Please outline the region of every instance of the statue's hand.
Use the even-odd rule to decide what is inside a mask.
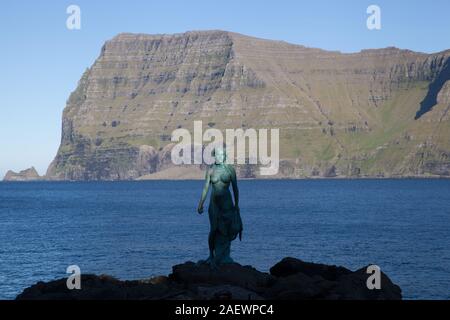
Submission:
[[[197,210],[198,214],[202,214],[204,210],[203,207],[203,205],[199,204],[198,209]]]

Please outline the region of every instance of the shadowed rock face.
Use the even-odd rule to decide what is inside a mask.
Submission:
[[[200,265],[189,262],[173,267],[173,272],[167,277],[162,276],[146,280],[128,281],[123,281],[107,276],[83,275],[81,279],[81,290],[68,290],[66,286],[66,278],[46,283],[40,282],[25,290],[16,298],[20,300],[73,299],[77,300],[94,299],[131,299],[135,300],[152,299],[182,299],[215,300],[220,299],[251,300],[270,299],[297,300],[301,299],[314,300],[320,299],[343,300],[396,300],[402,298],[401,289],[382,273],[380,290],[367,290],[366,281],[369,276],[364,268],[354,272],[342,267],[330,266],[319,264],[308,263],[292,258],[285,258],[270,269],[270,274],[261,272],[249,266],[242,266],[238,264],[223,265],[217,270],[211,270],[208,265]]]
[[[121,34],[106,42],[93,66],[84,73],[76,89],[69,98],[63,114],[61,146],[47,173],[48,179],[91,180],[115,180],[134,179],[170,168],[171,132],[181,127],[192,131],[194,120],[202,120],[204,129],[279,128],[281,165],[278,177],[349,177],[382,176],[387,177],[410,176],[450,175],[450,131],[446,82],[450,79],[448,64],[450,51],[426,54],[392,48],[362,51],[358,53],[345,54],[255,38],[224,31],[204,31],[170,35]],[[258,177],[258,170],[244,166],[237,171],[241,177]]]
[[[449,105],[448,96],[449,85],[448,81],[450,78],[450,59],[447,59],[442,69],[439,73],[437,77],[432,81],[430,85],[426,96],[421,103],[421,107],[418,111],[415,118],[418,119],[423,115],[428,112],[435,106],[439,103]]]

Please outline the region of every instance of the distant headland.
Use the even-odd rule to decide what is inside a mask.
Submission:
[[[176,168],[170,156],[174,143],[171,139],[172,131],[181,128],[192,130],[194,121],[201,121],[206,129],[279,128],[279,172],[274,178],[359,178],[450,177],[450,50],[429,54],[394,48],[374,49],[348,54],[295,45],[280,41],[265,40],[225,31],[211,30],[168,35],[119,34],[104,44],[95,63],[83,73],[75,90],[68,99],[62,118],[62,137],[59,150],[44,176],[44,180],[94,181],[197,178],[202,168]],[[239,178],[262,178],[256,165],[245,164],[235,167]],[[26,176],[26,181],[38,178],[33,174],[10,174],[7,180]]]
[[[2,181],[21,182],[38,181],[44,179],[38,173],[34,167],[33,167],[26,169],[19,172],[18,173],[11,170],[8,171],[5,175]]]

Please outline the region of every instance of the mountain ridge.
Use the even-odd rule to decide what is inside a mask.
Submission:
[[[366,52],[395,50],[408,52],[425,55],[446,54],[450,53],[450,49],[446,49],[429,53],[421,51],[418,51],[406,48],[400,48],[393,45],[384,47],[370,48],[365,48],[358,51],[351,51],[347,52],[336,49],[332,50],[311,46],[307,46],[302,44],[294,43],[285,40],[269,39],[255,36],[247,35],[237,32],[218,29],[209,29],[205,30],[189,30],[184,32],[170,33],[163,33],[151,34],[145,33],[123,32],[117,34],[105,42],[117,40],[123,37],[128,38],[142,37],[149,38],[153,37],[157,38],[182,36],[192,34],[222,33],[250,39],[261,40],[270,42],[281,43],[293,46],[310,49],[323,51],[345,55],[360,54]]]
[[[97,60],[83,75],[76,90],[69,97],[63,116],[62,140],[57,155],[47,171],[46,178],[62,180],[113,180],[134,179],[170,168],[170,134],[174,129],[182,127],[192,130],[193,120],[202,120],[205,128],[280,128],[280,147],[281,165],[278,177],[369,177],[450,176],[450,154],[448,102],[445,97],[450,78],[446,68],[450,55],[450,50],[429,54],[391,47],[363,50],[358,53],[343,53],[307,47],[276,40],[266,40],[225,31],[210,30],[158,35],[121,33],[105,43]],[[242,177],[257,177],[256,169],[242,165],[237,172]],[[418,118],[419,110],[426,110]]]

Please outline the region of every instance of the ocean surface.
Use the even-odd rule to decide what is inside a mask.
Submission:
[[[377,264],[403,291],[404,299],[450,299],[450,180],[308,180],[240,181],[240,204],[244,227],[243,242],[233,241],[232,256],[238,263],[252,265],[265,272],[283,257],[290,256],[313,262],[341,265],[354,270],[369,264]],[[69,265],[77,264],[83,273],[109,274],[122,279],[137,279],[170,273],[172,265],[190,260],[196,261],[207,257],[208,216],[196,214],[196,209],[202,188],[203,181],[148,181],[144,182],[64,182],[0,183],[0,299],[12,299],[25,288],[39,281],[46,281],[67,276],[66,269]]]

